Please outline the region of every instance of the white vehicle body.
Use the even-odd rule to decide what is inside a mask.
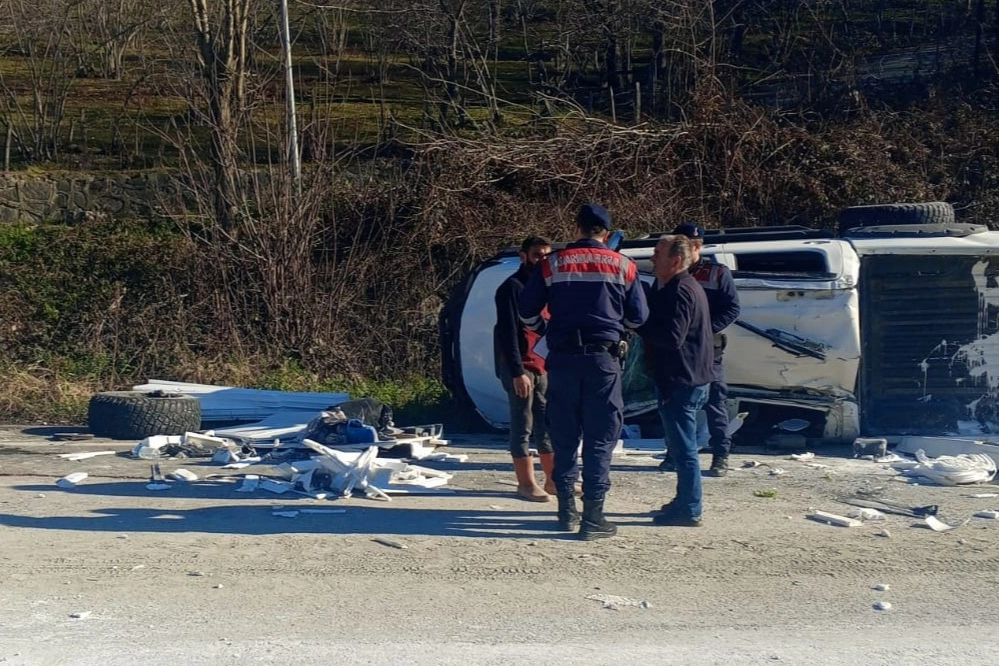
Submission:
[[[808,238],[797,240],[706,242],[702,254],[732,269],[742,309],[739,321],[750,326],[730,325],[724,363],[730,392],[730,412],[750,412],[743,437],[767,437],[783,419],[804,418],[811,426],[801,434],[815,441],[851,441],[859,435],[976,434],[999,429],[999,232],[979,231],[959,237]],[[497,287],[518,268],[519,260],[514,252],[484,263],[470,280],[452,338],[443,350],[453,355],[452,390],[456,379],[479,414],[494,427],[508,426],[508,398],[495,374],[492,338],[496,318],[494,296]],[[655,408],[651,386],[642,370],[640,343],[629,354],[625,375],[626,416],[635,416]],[[653,241],[624,244],[620,251],[636,260],[648,281]],[[784,338],[804,344],[805,354],[776,343]]]

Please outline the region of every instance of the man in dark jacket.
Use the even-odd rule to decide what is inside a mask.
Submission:
[[[708,474],[717,477],[726,476],[729,467],[728,462],[731,449],[731,439],[728,433],[729,415],[727,404],[728,391],[723,366],[723,356],[726,345],[726,337],[723,331],[739,317],[740,307],[738,295],[731,272],[725,265],[702,259],[701,252],[704,240],[704,229],[695,223],[687,221],[676,227],[673,235],[682,235],[691,240],[694,256],[689,272],[705,291],[709,306],[714,349],[713,372],[708,401],[705,406],[712,458]],[[668,471],[673,465],[671,453],[667,450],[667,456],[660,468]]]
[[[521,243],[519,255],[521,264],[517,272],[501,284],[495,295],[497,321],[494,331],[494,345],[497,375],[508,394],[510,410],[510,449],[517,481],[517,495],[528,501],[547,502],[555,492],[552,472],[554,464],[552,448],[546,425],[546,393],[548,385],[544,359],[535,352],[535,345],[544,331],[544,319],[538,331],[529,330],[520,323],[518,312],[521,294],[530,276],[551,251],[550,242],[538,236],[530,236]],[[532,433],[546,479],[544,491],[536,482],[533,461],[529,449]]]
[[[548,403],[549,427],[555,454],[555,482],[557,494],[559,528],[567,532],[579,527],[579,537],[584,540],[613,536],[617,527],[605,520],[603,511],[605,497],[610,487],[610,462],[623,422],[621,363],[623,337],[646,321],[648,313],[635,262],[605,246],[611,224],[610,214],[602,205],[584,204],[577,216],[577,241],[550,255],[530,278],[522,294],[519,313],[526,327],[537,331],[543,324],[542,313],[546,305],[550,314],[545,338],[550,351],[545,363],[549,374]],[[578,473],[578,451],[582,435],[583,516],[580,521],[573,492]]]
[[[676,466],[677,478],[676,498],[664,507],[654,520],[658,525],[700,526],[702,513],[701,480],[696,431],[697,414],[707,401],[712,374],[713,356],[713,339],[707,298],[703,289],[688,271],[694,256],[690,240],[683,236],[668,236],[658,242],[653,255],[653,266],[656,280],[646,291],[651,316],[639,330],[643,340],[647,362],[659,394],[660,410]]]

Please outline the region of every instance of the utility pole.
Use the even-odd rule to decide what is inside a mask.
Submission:
[[[287,0],[278,0],[278,6],[280,18],[279,28],[282,45],[286,85],[286,127],[288,136],[289,152],[289,157],[296,204],[301,200],[302,189],[301,178],[301,165],[298,144],[295,97],[292,63],[291,44]]]

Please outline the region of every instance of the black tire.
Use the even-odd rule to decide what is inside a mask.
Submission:
[[[155,435],[179,435],[200,429],[201,421],[201,409],[199,400],[195,397],[158,391],[150,393],[122,391],[98,393],[90,399],[88,411],[88,423],[90,431],[97,436],[123,440],[140,439]]]
[[[952,206],[945,202],[858,206],[845,209],[841,212],[839,219],[839,235],[846,235],[850,229],[873,226],[891,226],[931,224],[938,225],[950,225],[955,223],[955,214]]]

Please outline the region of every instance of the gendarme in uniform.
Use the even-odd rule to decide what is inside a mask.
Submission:
[[[586,204],[577,215],[577,241],[550,255],[530,278],[520,297],[519,314],[526,327],[539,330],[543,325],[541,311],[547,306],[550,317],[547,323],[548,416],[549,430],[555,456],[554,477],[559,507],[558,514],[560,528],[572,532],[578,523],[580,537],[586,540],[616,534],[616,528],[603,517],[604,498],[610,487],[610,460],[624,421],[620,357],[623,337],[646,321],[648,310],[635,262],[603,245],[611,225],[610,213],[600,205]],[[578,475],[577,453],[581,436],[583,444],[583,514],[581,523],[572,490]]]

